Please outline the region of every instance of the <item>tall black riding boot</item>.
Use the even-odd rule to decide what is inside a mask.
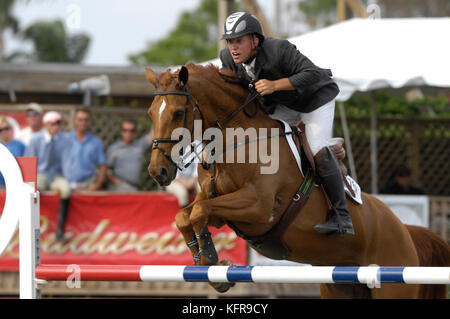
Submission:
[[[64,228],[67,216],[69,205],[69,199],[62,199],[61,198],[60,203],[57,228],[56,233],[56,239],[61,242],[65,242],[64,232]]]
[[[323,224],[318,224],[314,226],[314,230],[322,234],[329,235],[354,235],[354,231],[353,226],[349,212],[344,190],[343,177],[337,160],[333,151],[329,147],[325,147],[319,151],[314,158],[318,175],[326,193],[328,195],[332,208],[327,215],[327,221]]]

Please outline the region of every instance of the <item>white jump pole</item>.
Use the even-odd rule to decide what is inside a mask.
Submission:
[[[36,266],[40,263],[40,240],[39,193],[36,189],[25,182],[22,173],[22,169],[36,171],[36,158],[22,158],[30,160],[35,163],[30,165],[28,160],[26,166],[21,169],[16,159],[4,145],[0,144],[0,170],[5,179],[6,189],[6,198],[4,207],[0,222],[0,255],[4,252],[14,235],[18,225],[20,230],[19,235],[19,245],[20,299],[33,299],[39,297],[39,292],[37,289],[35,273]],[[32,182],[36,183],[36,177],[35,175]]]

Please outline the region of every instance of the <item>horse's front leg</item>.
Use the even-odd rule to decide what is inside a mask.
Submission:
[[[199,247],[199,260],[198,265],[216,265],[214,264],[226,265],[230,263],[225,260],[219,262],[217,253],[210,234],[207,227],[208,223],[211,219],[220,219],[235,222],[263,223],[269,219],[271,209],[267,210],[268,207],[273,207],[268,196],[258,196],[253,186],[248,186],[237,191],[211,199],[200,201],[195,204],[190,215],[190,220],[197,238]],[[235,283],[210,283],[218,292],[225,292]],[[270,213],[265,216],[266,211]]]
[[[193,203],[182,209],[176,214],[175,218],[175,222],[178,229],[182,235],[194,259],[194,263],[196,264],[200,261],[199,258],[199,247],[198,242],[193,229],[190,219],[190,215],[193,208],[196,202],[204,199],[208,197],[201,192],[197,194],[197,195]]]

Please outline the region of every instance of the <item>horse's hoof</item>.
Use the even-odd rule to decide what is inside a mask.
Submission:
[[[223,293],[227,291],[232,287],[234,287],[236,283],[234,282],[224,282],[222,283],[217,283],[211,284],[216,291],[220,293]],[[233,266],[231,262],[225,259],[223,259],[219,261],[217,265],[222,266]]]
[[[230,261],[226,259],[223,259],[219,261],[217,265],[222,266],[233,266],[233,265]]]
[[[231,287],[235,286],[235,283],[233,282],[229,283],[221,283],[214,285],[213,286],[213,287],[216,291],[220,293],[224,293],[228,291]]]

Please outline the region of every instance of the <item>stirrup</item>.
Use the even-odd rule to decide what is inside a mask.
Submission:
[[[319,233],[322,234],[333,237],[334,236],[345,235],[343,236],[353,235],[355,234],[352,222],[350,216],[349,227],[344,227],[343,224],[342,217],[334,210],[330,210],[332,211],[328,211],[327,216],[332,216],[324,223],[315,225],[314,230]],[[328,226],[328,230],[326,229]]]

